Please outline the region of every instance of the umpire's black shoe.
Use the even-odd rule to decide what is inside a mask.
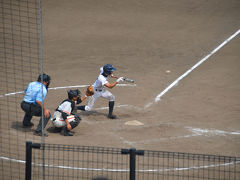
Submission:
[[[117,119],[118,117],[116,115],[108,114],[108,116],[106,116],[110,119]]]
[[[31,122],[26,122],[22,121],[24,122],[22,123],[24,127],[31,127],[35,125]]]
[[[38,136],[42,136],[42,131],[36,131],[35,129],[34,134],[34,135]],[[47,137],[48,137],[48,134],[44,132],[44,136]]]

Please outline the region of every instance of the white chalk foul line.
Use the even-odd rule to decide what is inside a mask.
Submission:
[[[131,142],[126,140],[122,137],[119,138],[125,143],[131,145],[133,145],[137,143],[149,144],[150,143],[163,141],[176,140],[186,138],[190,138],[200,136],[209,136],[207,137],[214,136],[227,136],[229,135],[236,136],[240,135],[240,132],[238,131],[232,131],[230,132],[221,130],[213,129],[205,129],[189,127],[186,127],[184,128],[193,133],[191,134],[180,136],[175,136],[163,138],[154,138],[156,139],[151,138],[151,139],[134,142],[134,141]]]
[[[229,132],[221,130],[213,129],[206,129],[196,128],[190,127],[186,127],[186,129],[187,129],[193,133],[194,134],[200,136],[204,135],[207,136],[215,135],[218,136],[235,135],[240,135],[240,132],[238,131],[233,131]]]
[[[223,42],[216,48],[206,56],[193,66],[191,68],[178,78],[171,84],[159,94],[157,95],[155,99],[155,103],[161,100],[160,99],[160,98],[173,87],[178,84],[178,82],[188,75],[190,73],[201,64],[214,54],[225,45],[240,33],[240,29],[237,31],[227,39]],[[149,108],[153,103],[148,103],[145,107],[145,108]]]
[[[67,86],[57,87],[49,88],[49,90],[56,90],[61,89],[76,88],[81,88],[90,86],[88,85],[76,85],[74,86]],[[9,93],[2,95],[0,95],[0,98],[13,95],[19,94],[23,94],[25,92],[23,91],[18,91],[20,92],[15,92]],[[126,86],[130,87],[134,87],[137,85],[135,84],[117,84],[117,86],[124,87],[128,87]]]
[[[24,91],[18,91],[20,92],[15,92],[9,93],[2,95],[0,95],[0,98],[13,95],[20,94],[24,93]]]
[[[228,166],[238,164],[240,163],[240,161],[236,160],[238,161],[233,162],[218,164],[213,164],[202,166],[196,166],[177,168],[159,169],[140,169],[135,171],[142,172],[157,172],[174,171],[182,171],[194,169],[203,169],[217,167],[224,166]],[[129,169],[118,169],[96,168],[83,168],[79,167],[63,166],[51,165],[45,164],[44,167],[56,168],[65,169],[80,170],[93,171],[97,171],[114,172],[129,172]],[[5,157],[0,156],[0,159],[14,162],[24,164],[27,162],[23,160],[21,160],[13,159]],[[41,164],[37,163],[32,163],[32,165],[39,166],[44,166]]]

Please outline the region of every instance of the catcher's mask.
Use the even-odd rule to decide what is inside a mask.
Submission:
[[[81,92],[77,89],[75,90],[69,90],[67,91],[68,95],[68,99],[72,100],[74,98],[72,97],[77,97],[77,104],[81,103],[81,99],[80,96]]]
[[[115,69],[111,64],[106,64],[105,66],[104,64],[103,70],[105,74],[109,75],[114,71],[116,71],[116,67]]]
[[[49,84],[50,86],[51,77],[48,75],[44,73],[42,74],[40,74],[37,81],[40,82],[46,82],[47,83],[46,87],[48,90]]]

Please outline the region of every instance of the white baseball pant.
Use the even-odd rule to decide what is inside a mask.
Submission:
[[[109,91],[104,89],[101,91],[102,90],[98,90],[94,89],[94,95],[90,97],[89,98],[88,104],[89,105],[85,106],[85,110],[87,111],[91,111],[93,108],[95,104],[97,99],[100,97],[107,99],[110,101],[115,101],[115,96]]]
[[[60,112],[56,111],[54,114],[53,118],[54,116],[54,118],[51,119],[54,126],[57,127],[62,127],[66,126],[66,122],[65,121],[62,117]],[[70,115],[66,117],[68,118],[67,119],[69,123],[72,122],[76,121],[75,120],[75,116],[74,115]]]

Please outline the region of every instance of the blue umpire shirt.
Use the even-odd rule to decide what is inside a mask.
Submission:
[[[36,104],[36,100],[37,101],[43,102],[47,94],[47,90],[45,86],[45,85],[40,82],[34,81],[36,82],[31,82],[24,91],[25,94],[24,99],[25,102],[32,103]],[[42,93],[43,91],[43,95]]]

